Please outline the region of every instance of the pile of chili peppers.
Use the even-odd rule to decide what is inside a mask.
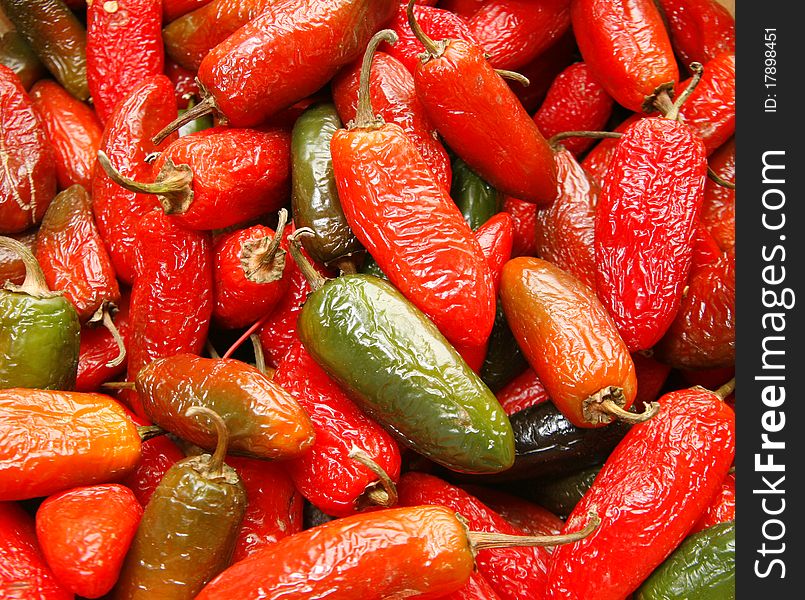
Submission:
[[[0,597],[14,599],[331,599],[596,600],[734,597],[735,119],[734,17],[716,0],[88,0],[0,0],[0,543]]]

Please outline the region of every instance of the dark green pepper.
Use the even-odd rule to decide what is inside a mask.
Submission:
[[[514,457],[514,441],[511,428],[505,413],[494,396],[427,317],[389,283],[372,276],[361,274],[346,275],[326,281],[302,258],[296,235],[292,237],[291,252],[307,276],[313,289],[299,315],[297,329],[300,339],[310,354],[341,386],[356,403],[407,446],[449,469],[471,473],[494,473],[510,468]]]
[[[86,101],[90,95],[87,81],[86,64],[86,30],[72,11],[60,0],[0,0],[0,6],[19,32],[29,44],[40,60],[66,90],[79,100]]]
[[[634,595],[634,600],[669,600],[681,598],[688,600],[730,600],[735,598],[735,520],[713,526],[690,536],[657,568],[641,586]]]
[[[80,323],[75,308],[60,292],[50,292],[47,286],[41,268],[30,250],[18,241],[7,237],[0,237],[0,248],[15,252],[22,258],[26,269],[25,281],[19,286],[8,283],[0,290],[0,389],[17,387],[45,389],[72,390],[75,384],[77,372],[80,336]]]
[[[15,30],[0,33],[0,63],[13,71],[19,78],[27,91],[33,84],[46,76],[46,70],[24,38]]]
[[[560,478],[535,482],[526,489],[525,494],[536,503],[564,519],[571,514],[575,506],[591,486],[603,465],[596,465],[572,473]],[[523,490],[522,483],[518,483],[518,489],[522,494]]]
[[[210,409],[195,407],[188,410],[188,416],[206,415],[214,421],[219,436],[215,453],[190,457],[177,462],[166,472],[145,508],[142,518],[111,597],[117,600],[153,599],[168,600],[192,600],[204,585],[230,564],[247,504],[246,491],[236,471],[224,463],[228,440],[228,433],[222,419]]]
[[[374,258],[367,254],[363,264],[360,270],[361,273],[374,276],[384,280],[388,281],[387,275],[382,271],[377,263]]]
[[[347,272],[355,272],[354,264],[348,265],[351,256],[362,250],[362,246],[349,227],[339,201],[333,171],[330,143],[335,131],[343,127],[334,105],[329,102],[309,107],[296,121],[293,129],[291,146],[292,158],[292,210],[295,226],[309,228],[316,234],[306,237],[303,243],[305,248],[315,260],[324,264],[337,266]]]
[[[454,201],[460,210],[471,229],[475,230],[500,211],[503,203],[503,195],[473,172],[468,165],[458,157],[454,157],[452,164],[452,181],[450,193]]]
[[[528,368],[528,364],[508,325],[501,303],[498,301],[494,324],[489,340],[487,352],[480,373],[482,379],[492,391],[496,393],[512,380]]]

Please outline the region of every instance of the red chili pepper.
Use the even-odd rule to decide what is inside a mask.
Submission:
[[[44,127],[49,141],[53,149],[56,163],[56,171],[59,188],[65,189],[74,184],[81,184],[86,190],[91,190],[91,178],[97,152],[101,142],[102,128],[93,110],[85,104],[76,99],[59,85],[52,80],[42,80],[33,85],[30,91],[31,98]]]
[[[38,545],[33,518],[15,502],[0,502],[0,597],[10,600],[73,600],[74,596],[56,578],[46,562]]]
[[[59,581],[80,597],[98,598],[109,592],[117,581],[124,558],[138,526],[143,510],[131,490],[119,484],[104,484],[77,488],[48,497],[40,506],[36,514],[36,532],[43,554]]]
[[[416,90],[427,114],[449,146],[480,176],[501,192],[535,203],[550,203],[556,193],[556,172],[551,149],[538,129],[515,95],[485,58],[481,47],[459,40],[433,41],[422,32],[409,11],[409,21],[418,38],[422,40],[427,50],[415,73]]]
[[[693,386],[701,386],[710,389],[716,389],[724,385],[731,379],[735,377],[735,366],[712,369],[680,369],[680,373],[687,384]]]
[[[718,261],[722,255],[722,251],[714,238],[700,221],[696,227],[694,234],[694,242],[693,255],[691,265],[691,273],[700,268]]]
[[[538,209],[537,205],[508,196],[504,200],[503,211],[509,213],[513,220],[513,238],[512,257],[527,256],[537,256],[537,215]]]
[[[471,574],[469,579],[465,585],[457,591],[444,596],[440,596],[440,600],[499,600],[500,597],[486,578],[478,571],[474,570]]]
[[[499,69],[516,70],[533,60],[570,29],[570,0],[541,0],[537,2],[530,0],[489,0],[481,5],[467,21],[470,29],[489,57],[490,64]]]
[[[709,178],[705,184],[705,192],[700,219],[703,224],[714,238],[722,250],[726,251],[735,246],[735,190],[716,183]],[[732,138],[711,155],[709,161],[711,169],[724,180],[735,183],[735,142]]]
[[[530,84],[526,86],[515,80],[508,81],[509,85],[515,93],[523,106],[530,114],[538,109],[557,76],[567,67],[577,60],[578,51],[573,33],[569,31],[531,62],[519,68],[517,72],[527,78]]]
[[[119,185],[133,192],[154,194],[165,212],[177,224],[188,229],[203,230],[219,229],[247,222],[263,214],[275,211],[287,201],[290,185],[290,133],[281,129],[254,130],[218,127],[181,137],[169,145],[153,163],[154,183],[141,183],[134,179],[120,176],[105,155],[99,153],[99,162],[108,175]]]
[[[652,0],[625,0],[618,2],[607,0],[574,0],[571,4],[571,14],[573,30],[581,53],[592,74],[618,103],[636,112],[652,107],[654,98],[661,92],[672,88],[680,79],[671,43],[659,10]]]
[[[595,289],[595,255],[594,236],[596,207],[601,187],[589,177],[570,151],[560,147],[555,154],[559,189],[556,200],[548,207],[537,209],[536,246],[536,254],[573,275],[592,289]]]
[[[56,165],[53,151],[48,141],[46,131],[31,99],[16,74],[4,65],[0,65],[0,103],[3,107],[0,117],[0,146],[3,156],[3,167],[0,171],[0,234],[20,232],[38,223],[42,218],[56,191]]]
[[[440,0],[438,3],[443,9],[448,10],[460,16],[465,19],[468,19],[485,4],[489,0]]]
[[[464,19],[457,15],[441,8],[434,8],[430,6],[422,6],[418,3],[413,9],[415,18],[424,32],[429,36],[435,39],[460,39],[475,44],[480,44],[473,35]],[[388,28],[393,30],[398,35],[398,41],[393,44],[384,44],[381,49],[400,61],[413,76],[420,61],[419,55],[426,50],[424,46],[414,33],[409,24],[406,7],[408,1],[402,1],[393,20],[388,24]]]
[[[86,48],[87,80],[95,109],[102,122],[107,122],[117,104],[123,99],[146,78],[163,73],[164,69],[164,51],[161,32],[162,18],[162,0],[118,0],[114,2],[98,1],[87,4],[87,44]]]
[[[89,327],[85,326],[81,328],[78,367],[75,390],[81,392],[97,392],[102,384],[123,374],[126,370],[126,363],[125,359],[121,362],[116,361],[120,354],[120,347],[118,342],[109,330],[103,327]],[[124,293],[117,305],[117,311],[114,315],[114,323],[120,337],[124,340],[124,345],[129,331],[129,293]]]
[[[596,266],[596,285],[599,297],[612,316],[620,333],[630,350],[648,349],[658,341],[669,327],[679,307],[692,259],[695,228],[703,198],[707,165],[703,142],[688,127],[672,118],[644,118],[631,125],[619,140],[604,181],[596,213],[595,240]]]
[[[225,462],[237,472],[246,490],[248,501],[233,555],[232,562],[240,561],[266,546],[272,544],[285,537],[303,531],[303,500],[290,478],[280,465],[257,459],[242,457],[228,456]]]
[[[509,416],[524,409],[549,400],[548,394],[539,377],[533,369],[529,368],[513,379],[495,395],[505,411]]]
[[[602,519],[600,527],[584,540],[554,549],[549,578],[547,597],[565,600],[596,598],[602,600],[620,600],[633,591],[677,546],[688,533],[713,499],[733,461],[735,448],[735,415],[716,393],[700,388],[693,388],[669,393],[660,398],[660,412],[649,421],[634,426],[611,454],[590,488],[567,519],[565,531],[576,530],[587,521],[587,512],[594,507]]]
[[[533,119],[544,136],[551,137],[563,131],[594,131],[604,128],[612,112],[613,100],[593,76],[584,61],[573,64],[560,73],[552,83],[544,101]],[[594,143],[593,139],[577,137],[563,140],[561,144],[577,158]]]
[[[155,359],[186,352],[200,354],[205,342],[212,312],[212,263],[209,234],[183,229],[158,210],[150,213],[141,219],[136,238],[137,278],[132,289],[128,354],[127,380],[133,381],[141,368]],[[136,393],[128,393],[127,397],[138,415],[144,414]]]
[[[509,523],[530,535],[558,535],[564,527],[564,522],[557,516],[548,510],[538,505],[514,495],[496,489],[473,485],[467,485],[462,487],[502,516]],[[553,547],[549,546],[545,548],[549,553],[553,553]]]
[[[162,75],[157,75],[142,82],[118,105],[106,124],[101,144],[101,148],[123,176],[135,179],[144,179],[151,176],[152,166],[145,161],[145,157],[163,147],[154,145],[150,139],[159,129],[176,117],[177,113],[174,88],[169,79]],[[130,284],[134,281],[134,263],[135,235],[138,223],[144,214],[156,206],[156,202],[150,195],[131,192],[120,187],[107,176],[100,165],[96,163],[93,178],[92,197],[96,223],[108,250],[118,277],[123,283]]]
[[[188,108],[189,103],[192,98],[196,102],[200,97],[200,91],[195,76],[195,72],[184,68],[167,57],[165,65],[165,74],[171,79],[176,91],[177,107],[181,110]]]
[[[637,394],[635,400],[635,405],[639,408],[657,400],[671,370],[670,366],[664,364],[640,352],[632,353],[632,358],[635,368],[637,380]]]
[[[392,505],[396,499],[393,490],[385,489],[389,481],[380,481],[377,473],[351,456],[356,448],[372,461],[394,482],[399,478],[401,460],[399,447],[387,432],[363,414],[338,386],[315,362],[300,343],[296,341],[279,364],[274,381],[295,397],[311,418],[317,438],[312,448],[302,456],[285,464],[287,470],[297,488],[312,504],[327,514],[338,517],[346,516],[370,505]]]
[[[8,282],[16,285],[20,285],[24,282],[26,273],[25,263],[17,252],[4,246],[0,250],[0,286]],[[35,246],[36,230],[32,229],[20,234],[11,234],[7,236],[20,242],[28,248],[33,255]]]
[[[392,55],[376,52],[371,69],[370,87],[372,108],[386,123],[394,123],[400,126],[411,139],[429,166],[436,179],[445,189],[449,190],[451,181],[451,166],[450,159],[437,137],[435,129],[425,114],[424,109],[416,94],[413,77],[402,63]],[[355,119],[357,112],[360,70],[360,61],[342,71],[332,82],[333,99],[342,122],[347,123]]]
[[[503,212],[494,216],[476,230],[474,234],[489,265],[493,279],[493,284],[496,296],[499,289],[503,266],[511,257],[512,253],[514,230],[514,220],[509,213]]]
[[[211,2],[209,0],[162,0],[163,16],[164,23],[169,23],[174,20]]]
[[[379,33],[367,49],[362,76],[361,105],[352,129],[336,131],[331,142],[333,169],[341,204],[348,222],[356,236],[396,287],[415,305],[432,319],[444,336],[453,343],[476,346],[482,344],[491,332],[495,310],[491,273],[479,246],[461,213],[444,188],[437,183],[430,169],[411,140],[400,127],[394,124],[381,124],[374,119],[368,94],[369,67],[375,47],[382,37]],[[386,39],[392,39],[393,32],[385,30]]]
[[[658,4],[661,8],[667,20],[672,43],[677,54],[684,65],[688,65],[692,62],[706,63],[722,52],[735,52],[735,19],[726,7],[715,0],[659,0]]]
[[[434,505],[444,506],[460,514],[466,519],[471,530],[514,535],[525,535],[523,531],[510,524],[501,516],[467,492],[432,475],[410,471],[400,477],[398,488],[401,506]],[[514,600],[543,597],[550,556],[546,549],[529,547],[481,550],[476,557],[477,568],[495,590],[500,597]]]
[[[722,483],[721,488],[707,508],[702,516],[696,523],[689,533],[689,535],[696,533],[720,523],[731,521],[735,519],[736,487],[735,476],[732,474],[728,474]]]
[[[618,144],[619,140],[610,138],[599,141],[587,154],[581,163],[586,172],[600,185],[606,176],[607,171],[611,163],[613,154]],[[619,133],[623,133],[633,124],[645,116],[641,114],[633,114],[626,119],[615,128],[614,132]]]

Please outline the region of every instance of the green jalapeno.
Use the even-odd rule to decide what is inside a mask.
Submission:
[[[473,172],[467,164],[459,158],[455,157],[452,163],[452,181],[450,193],[454,201],[459,208],[470,227],[475,230],[482,225],[501,210],[503,198],[502,194]]]
[[[602,465],[598,464],[555,479],[545,480],[539,480],[525,490],[528,497],[560,517],[565,518],[571,514],[574,508],[590,487],[601,469]],[[522,482],[517,487],[522,489]]]
[[[498,302],[494,324],[489,340],[487,352],[480,373],[482,379],[495,394],[515,377],[523,372],[529,366],[509,327],[500,302]]]

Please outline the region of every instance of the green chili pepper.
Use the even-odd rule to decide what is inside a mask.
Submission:
[[[192,600],[204,585],[229,565],[247,504],[245,488],[235,470],[224,463],[228,440],[228,432],[222,419],[210,409],[195,407],[188,410],[188,416],[206,414],[214,423],[219,437],[214,455],[205,454],[184,459],[176,463],[166,472],[145,508],[139,527],[127,555],[112,597],[118,600],[153,599],[168,600]]]
[[[357,404],[397,437],[404,444],[436,462],[453,470],[471,473],[492,473],[510,468],[514,458],[514,440],[510,422],[495,397],[426,316],[386,281],[364,274],[345,275],[326,281],[304,260],[298,247],[297,231],[292,237],[291,252],[311,283],[312,291],[298,316],[297,332],[305,347],[319,364],[335,379]]]
[[[15,30],[0,34],[0,63],[10,69],[18,76],[27,91],[37,81],[45,77],[46,70],[24,38]]]
[[[482,179],[470,169],[470,167],[459,158],[455,157],[452,163],[452,173],[451,196],[473,231],[482,225],[501,210],[503,199],[502,194]]]
[[[536,482],[526,494],[538,504],[555,514],[564,518],[570,515],[576,505],[590,487],[601,469],[601,464],[574,472],[569,475],[559,478],[546,481],[542,480]],[[522,483],[518,487],[522,488]]]
[[[29,44],[40,60],[68,92],[81,101],[86,101],[90,94],[87,82],[86,65],[86,30],[71,10],[60,0],[0,0],[0,6],[19,32]]]
[[[292,209],[294,222],[297,227],[311,228],[315,235],[306,238],[302,244],[314,259],[326,265],[333,264],[347,272],[355,272],[354,265],[347,265],[350,256],[363,249],[348,225],[339,201],[333,172],[330,143],[335,131],[343,127],[333,104],[325,103],[308,108],[296,121],[292,133]]]
[[[374,258],[367,254],[363,264],[360,269],[360,272],[367,275],[371,275],[387,281],[388,281],[387,275],[382,271],[377,263]]]
[[[75,384],[78,361],[80,334],[80,323],[75,308],[61,293],[48,291],[42,271],[32,253],[22,243],[7,237],[0,237],[0,248],[16,252],[24,261],[26,272],[25,281],[19,286],[8,283],[0,291],[0,389],[16,387],[46,389],[72,390]]]
[[[480,371],[481,378],[493,392],[497,392],[529,366],[508,325],[500,302],[498,302],[494,324],[490,335],[486,357]]]
[[[641,586],[635,594],[635,600],[669,600],[683,598],[687,600],[726,600],[735,598],[735,520],[713,526],[690,536],[663,562]]]

